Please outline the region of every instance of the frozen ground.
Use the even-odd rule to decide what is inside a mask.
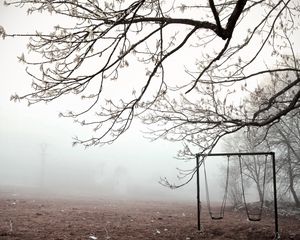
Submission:
[[[197,231],[196,212],[196,207],[194,203],[159,202],[149,201],[133,201],[83,198],[79,199],[56,197],[49,198],[36,196],[28,193],[18,193],[0,188],[0,240],[33,240],[38,239],[51,240],[78,239],[93,240],[100,239],[104,240],[113,239],[119,240],[164,239],[184,240],[203,239],[274,239],[274,219],[271,213],[264,214],[262,222],[248,222],[244,212],[226,210],[224,220],[211,221],[206,211],[202,215],[202,232]],[[292,216],[280,216],[279,220],[281,239],[300,239],[300,224],[299,215],[292,214]]]

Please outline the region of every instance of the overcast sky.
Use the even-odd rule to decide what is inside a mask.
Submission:
[[[164,141],[150,142],[142,137],[138,124],[112,145],[104,147],[93,147],[86,150],[80,146],[72,147],[72,137],[86,134],[85,129],[73,123],[71,119],[58,118],[58,113],[67,110],[67,104],[59,100],[50,104],[40,104],[28,107],[25,102],[15,103],[10,101],[10,96],[15,93],[25,93],[30,91],[31,79],[25,72],[25,66],[18,62],[17,56],[27,52],[26,48],[27,40],[8,38],[0,41],[0,69],[1,73],[0,102],[0,179],[1,185],[5,185],[38,187],[41,183],[42,168],[42,159],[45,158],[44,184],[51,187],[66,186],[75,191],[81,186],[85,191],[94,180],[98,185],[96,189],[91,187],[92,191],[96,191],[103,195],[108,195],[112,192],[123,195],[131,195],[134,189],[139,189],[144,195],[148,190],[153,194],[161,195],[166,198],[173,197],[183,198],[187,200],[193,200],[195,196],[195,187],[193,183],[181,190],[175,192],[165,188],[158,184],[159,178],[165,176],[176,182],[177,168],[191,168],[194,163],[182,163],[173,158],[181,145]],[[26,16],[26,9],[17,9],[11,6],[5,8],[1,3],[0,10],[0,25],[4,27],[7,33],[19,32],[23,33],[46,29],[55,25],[55,19],[51,19],[51,24],[47,24],[44,16]]]

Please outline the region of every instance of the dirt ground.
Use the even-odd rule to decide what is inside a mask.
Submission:
[[[196,207],[194,203],[183,203],[139,201],[121,201],[102,199],[80,199],[54,198],[48,199],[11,193],[0,191],[0,240],[33,240],[37,239],[54,240],[74,239],[91,240],[114,240],[168,239],[181,240],[208,239],[274,239],[274,219],[271,213],[265,214],[260,222],[253,222],[247,221],[245,213],[226,210],[224,220],[211,220],[208,215],[207,210],[203,212],[201,217],[202,231],[197,231]],[[300,216],[295,215],[291,216],[280,216],[279,224],[281,239],[300,239]]]

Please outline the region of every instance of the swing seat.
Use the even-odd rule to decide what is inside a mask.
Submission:
[[[211,217],[212,220],[222,220],[224,218],[221,216],[219,217]]]
[[[211,212],[209,212],[210,215],[212,220],[222,220],[224,216],[224,214],[220,213],[222,214],[215,214],[218,216],[213,216],[215,215]]]
[[[248,216],[248,220],[251,221],[257,222],[261,220],[261,214],[250,214],[253,216]]]
[[[248,218],[249,221],[257,222],[261,220],[261,218]]]

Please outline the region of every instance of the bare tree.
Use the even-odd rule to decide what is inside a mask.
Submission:
[[[240,144],[251,146],[243,150],[252,151],[256,149],[267,151],[271,150],[276,152],[277,178],[280,183],[279,193],[283,196],[291,196],[294,201],[296,206],[299,206],[298,190],[297,186],[299,182],[299,166],[300,154],[299,150],[300,142],[299,136],[300,132],[299,111],[298,109],[291,111],[277,121],[270,125],[262,128],[252,128],[248,130],[246,139],[240,136],[238,137]],[[290,82],[289,75],[283,74],[275,74],[260,87],[260,91],[256,92],[250,94],[248,102],[254,109],[260,106],[267,98],[267,96],[272,96],[288,82]],[[274,106],[274,108],[278,108],[282,102],[285,102],[290,96],[294,95],[296,89],[300,89],[298,85],[297,88],[291,90],[287,90],[278,100],[278,101]],[[258,175],[255,174],[257,166],[250,164],[250,166],[254,171],[253,175]],[[250,170],[249,166],[246,165],[247,169]],[[257,185],[260,193],[259,185]]]
[[[242,197],[241,186],[242,182],[241,181],[240,171],[242,171],[244,185],[244,189],[249,188],[253,183],[256,190],[260,202],[264,201],[265,190],[267,185],[272,179],[272,163],[271,159],[267,156],[262,156],[254,155],[252,156],[244,156],[241,160],[241,166],[239,161],[232,161],[230,168],[231,174],[230,176],[233,180],[233,186],[229,185],[232,189],[232,193],[235,194],[234,199],[238,199]],[[234,134],[229,138],[227,140],[226,146],[229,151],[252,152],[252,153],[259,152],[266,152],[270,151],[270,149],[266,142],[262,142],[262,138],[264,138],[265,134],[260,127],[256,129],[252,128],[247,131],[239,132]]]
[[[229,174],[228,193],[228,199],[234,208],[238,208],[243,205],[243,198],[241,186],[241,181],[240,170],[238,161],[231,161],[230,166]],[[247,180],[248,179],[245,179],[244,184],[244,188],[246,191],[249,187],[249,184]],[[226,173],[224,172],[224,174],[228,174]]]
[[[45,169],[46,161],[47,149],[48,145],[46,143],[42,143],[41,145],[40,143],[41,157],[41,162],[40,177],[39,182],[40,180],[40,189],[43,191],[45,187],[45,179],[46,171],[45,173],[46,167]]]
[[[280,193],[285,197],[289,195],[288,192],[290,193],[297,207],[300,207],[299,195],[297,187],[299,182],[300,164],[300,154],[299,150],[300,142],[299,133],[300,135],[299,109],[296,109],[286,114],[272,124],[259,130],[260,134],[256,137],[256,145],[262,144],[267,149],[271,149],[276,152],[277,166],[277,174],[283,188],[281,186]],[[289,74],[278,73],[280,74],[273,75],[270,80],[266,81],[261,88],[261,92],[258,94],[252,93],[249,102],[255,107],[259,106],[261,102],[263,102],[266,96],[272,96],[286,85],[287,82],[291,82]],[[295,91],[299,91],[299,85],[296,85],[295,88],[286,90],[274,105],[274,108],[280,108],[281,104],[295,94]]]
[[[270,145],[278,152],[281,169],[279,173],[280,180],[284,183],[285,188],[282,190],[284,195],[286,196],[290,193],[296,207],[300,207],[300,199],[299,201],[300,194],[299,190],[300,176],[300,153],[299,149],[300,143],[300,116],[298,111],[286,116],[270,130],[269,136],[267,140]]]
[[[56,25],[53,32],[47,33],[17,34],[5,32],[4,28],[0,29],[2,37],[26,36],[30,37],[28,49],[41,57],[39,60],[30,60],[30,56],[21,55],[18,59],[28,65],[27,72],[33,79],[33,93],[12,96],[13,100],[26,99],[29,104],[52,101],[68,94],[76,95],[87,101],[84,109],[60,114],[73,119],[85,126],[92,126],[97,135],[86,139],[75,138],[74,144],[80,143],[86,146],[99,145],[113,142],[128,129],[135,118],[141,118],[143,123],[150,126],[149,135],[152,139],[163,138],[172,141],[182,141],[186,146],[178,155],[186,157],[196,152],[209,152],[223,136],[237,131],[245,127],[258,127],[271,125],[293,109],[299,108],[299,60],[295,54],[293,42],[299,15],[299,1],[294,0],[218,1],[211,0],[204,2],[147,0],[125,1],[119,0],[103,1],[91,0],[87,1],[79,0],[60,1],[56,0],[11,0],[6,4],[23,7],[27,6],[28,15],[37,12],[49,12],[54,17],[59,14],[74,23],[73,27]],[[288,75],[290,80],[273,94],[261,99],[260,105],[249,110],[248,105],[241,96],[245,93],[254,92],[256,96],[264,94],[262,89],[254,86],[253,80],[258,83],[270,75],[275,77],[280,73]],[[144,66],[146,73],[134,77],[125,75],[126,71]],[[294,94],[283,95],[288,91]],[[176,65],[176,76],[174,73],[174,65]]]

